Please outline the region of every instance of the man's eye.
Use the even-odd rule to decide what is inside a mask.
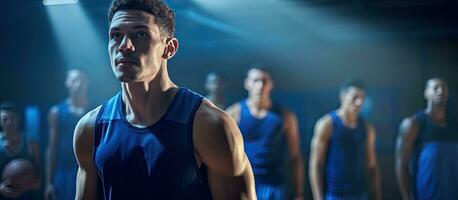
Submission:
[[[137,34],[136,34],[138,38],[143,38],[147,36],[147,33],[142,31],[141,32],[137,32]]]
[[[112,33],[111,36],[112,39],[117,39],[121,37],[121,34],[119,33]]]

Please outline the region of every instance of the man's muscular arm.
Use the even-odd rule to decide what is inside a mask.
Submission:
[[[100,108],[96,108],[96,109],[90,112],[83,117],[78,123],[75,129],[73,145],[76,158],[79,166],[77,175],[76,184],[76,195],[75,200],[97,200],[97,187],[98,177],[93,159],[92,152],[94,141],[94,129],[96,118]]]
[[[222,111],[206,100],[205,99],[197,111],[194,122],[193,129],[193,137],[195,149],[197,151],[198,157],[208,168],[208,179],[212,195],[214,199],[256,199],[253,173],[249,162],[244,150],[242,137],[239,129],[235,122],[229,115]]]

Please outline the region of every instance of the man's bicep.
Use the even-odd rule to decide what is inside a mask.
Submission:
[[[296,157],[300,156],[300,136],[299,132],[297,119],[294,113],[290,112],[289,112],[285,114],[286,134],[287,142],[290,155],[290,157]]]
[[[311,161],[313,162],[322,164],[324,162],[326,153],[327,153],[328,143],[329,137],[330,139],[332,125],[330,123],[327,119],[322,119],[317,122],[317,123],[314,129],[314,133],[311,144]]]
[[[396,150],[398,159],[408,159],[406,158],[410,156],[410,154],[413,149],[414,144],[417,137],[418,131],[418,125],[415,119],[412,119],[408,118],[403,120],[400,126],[399,130],[399,134],[396,143]]]
[[[367,155],[368,167],[373,168],[371,167],[376,167],[378,161],[377,160],[376,149],[375,145],[376,143],[376,133],[375,129],[372,125],[368,124],[368,128],[367,133],[368,131],[367,144],[367,150],[366,148]]]
[[[55,145],[56,138],[58,130],[57,126],[58,116],[58,108],[55,106],[51,108],[48,114],[48,120],[49,132],[48,145]]]
[[[223,174],[217,171],[209,169],[208,175],[208,179],[213,199],[249,199],[251,200],[256,199],[256,196],[254,184],[254,177],[249,162],[246,162],[244,169],[240,175],[235,176]]]
[[[236,124],[228,115],[221,111],[217,111],[214,113],[215,110],[208,111],[204,111],[197,114],[194,123],[194,134],[193,135],[195,147],[202,161],[210,168],[221,173],[229,175],[236,175],[240,174],[245,161],[244,158],[243,141],[239,130]]]
[[[90,112],[81,119],[78,123],[75,129],[74,138],[74,150],[77,162],[79,166],[76,183],[76,199],[96,199],[97,193],[97,182],[98,178],[95,166],[92,157],[94,127],[95,119],[94,112]]]

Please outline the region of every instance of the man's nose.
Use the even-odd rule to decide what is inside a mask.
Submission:
[[[126,35],[125,35],[122,41],[121,42],[121,43],[118,50],[122,53],[134,52],[135,50],[135,48],[131,39]]]

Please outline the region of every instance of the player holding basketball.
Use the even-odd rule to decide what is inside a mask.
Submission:
[[[79,166],[76,199],[92,200],[100,197],[104,199],[255,199],[253,175],[250,165],[244,151],[242,138],[235,122],[225,113],[199,95],[187,89],[179,87],[172,82],[168,75],[167,62],[176,54],[178,47],[178,40],[174,37],[175,23],[175,13],[161,0],[114,0],[109,11],[109,50],[112,69],[116,77],[121,83],[121,91],[101,106],[91,111],[80,120],[75,130],[74,148]]]
[[[11,103],[2,103],[0,106],[0,125],[2,129],[0,133],[0,170],[3,171],[4,167],[12,160],[20,158],[31,160],[34,165],[37,173],[39,170],[39,148],[36,142],[32,141],[24,132],[19,129],[19,123],[20,119],[14,105]],[[28,188],[15,187],[13,184],[14,180],[3,180],[0,184],[0,199],[30,199],[30,196],[26,196],[25,192],[39,187],[40,181],[37,179],[35,183],[31,184]]]

